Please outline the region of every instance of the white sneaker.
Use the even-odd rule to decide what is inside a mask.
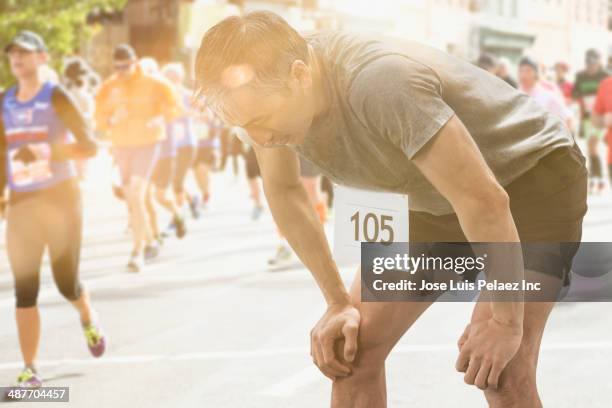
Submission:
[[[254,221],[258,220],[261,216],[263,212],[263,207],[261,206],[255,206],[252,211],[251,216],[252,220]]]
[[[127,270],[130,272],[141,272],[144,268],[144,258],[142,254],[132,253],[128,262],[127,266]]]

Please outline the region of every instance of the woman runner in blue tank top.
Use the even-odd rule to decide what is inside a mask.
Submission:
[[[90,157],[96,154],[96,145],[86,122],[65,91],[54,83],[41,81],[38,68],[47,61],[46,48],[41,38],[34,33],[25,31],[18,34],[5,48],[12,72],[17,80],[17,85],[0,94],[0,197],[8,184],[9,193],[7,219],[6,246],[15,284],[17,328],[25,367],[16,380],[19,387],[40,387],[42,382],[35,365],[40,334],[40,318],[37,306],[41,264],[44,252],[48,250],[53,276],[60,293],[77,308],[89,349],[96,358],[104,353],[106,342],[89,302],[89,295],[81,285],[78,275],[82,233],[82,206],[73,159]]]

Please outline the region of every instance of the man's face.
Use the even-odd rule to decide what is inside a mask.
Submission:
[[[590,74],[594,74],[598,73],[601,68],[601,64],[599,60],[594,58],[592,59],[587,61],[586,68],[587,72]]]
[[[129,59],[125,59],[127,60],[114,60],[114,70],[117,75],[121,76],[125,76],[132,72],[135,65],[135,60]]]
[[[527,65],[522,65],[519,67],[518,78],[521,88],[530,88],[536,83],[537,79],[536,71],[531,66]]]
[[[286,82],[286,88],[269,90],[247,85],[239,86],[229,91],[223,98],[223,111],[219,114],[227,123],[244,128],[251,139],[258,145],[266,147],[289,145],[298,145],[302,143],[311,125],[314,114],[314,106],[308,71],[306,82],[301,76],[303,72],[296,77],[291,77]],[[246,85],[251,79],[247,70],[246,74],[239,75],[238,81],[245,81]],[[230,83],[235,79],[229,79]]]
[[[42,52],[30,51],[15,45],[10,48],[7,53],[10,67],[12,74],[17,78],[26,77],[35,75],[39,67],[46,62],[46,54]]]

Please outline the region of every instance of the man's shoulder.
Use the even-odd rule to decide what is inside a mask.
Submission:
[[[109,89],[109,88],[113,88],[120,85],[120,81],[121,82],[119,78],[116,74],[112,74],[112,75],[105,79],[100,85],[99,90],[98,88],[98,93],[103,92]]]
[[[159,75],[144,74],[139,76],[138,80],[147,85],[157,90],[162,90],[164,91],[173,89],[172,84],[168,80],[163,77]]]

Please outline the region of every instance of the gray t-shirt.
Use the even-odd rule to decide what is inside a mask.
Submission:
[[[559,119],[548,113],[529,97],[513,88],[504,81],[466,62],[423,44],[402,40],[365,38],[344,33],[323,33],[307,38],[321,62],[330,110],[314,120],[304,143],[295,149],[336,183],[368,190],[404,193],[409,195],[410,209],[440,215],[453,213],[451,205],[421,173],[411,160],[453,115],[457,115],[469,131],[500,184],[504,187],[536,165],[537,161],[556,148],[575,144],[572,135]]]

